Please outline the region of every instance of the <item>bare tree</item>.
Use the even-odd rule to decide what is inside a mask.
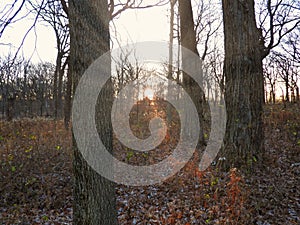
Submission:
[[[15,114],[15,102],[19,91],[17,86],[18,77],[21,71],[20,70],[21,66],[23,62],[23,59],[17,60],[16,61],[12,55],[8,55],[5,59],[2,60],[1,65],[1,84],[2,94],[1,98],[3,102],[3,109],[2,114],[6,115],[7,120],[11,120],[14,118]],[[14,63],[13,64],[10,62],[14,61]]]
[[[258,20],[258,24],[260,35],[262,58],[265,58],[270,52],[274,48],[278,46],[282,42],[283,38],[295,30],[300,24],[300,20],[299,16],[300,10],[299,1],[289,0],[269,0],[265,1],[259,1],[258,6],[259,13],[257,14]]]
[[[268,85],[270,90],[269,93],[269,102],[272,102],[274,105],[276,101],[276,85],[278,81],[278,72],[275,59],[277,57],[273,54],[270,55],[270,56],[265,59],[264,67],[263,69],[266,85]],[[266,103],[268,100],[268,96],[266,96]]]
[[[150,8],[156,6],[162,6],[168,4],[168,1],[170,0],[158,0],[156,3],[152,4],[145,4],[145,1],[141,0],[109,0],[109,14],[110,20],[111,20],[117,17],[123,12],[126,10],[131,9],[145,9]]]
[[[42,116],[49,115],[51,108],[49,107],[51,99],[53,95],[52,91],[53,83],[53,73],[54,71],[52,63],[43,63],[33,64],[23,58],[14,59],[14,55],[8,55],[8,56],[0,60],[1,75],[0,84],[0,103],[2,111],[2,115],[6,114],[7,119],[11,119],[18,117],[28,116],[30,117],[39,115]],[[15,63],[11,64],[12,59]]]
[[[179,5],[180,25],[180,34],[181,46],[191,51],[195,54],[199,56],[199,53],[197,47],[196,37],[196,33],[194,27],[194,23],[192,7],[190,0],[178,0]],[[199,121],[201,129],[200,130],[200,134],[199,143],[204,144],[205,142],[204,137],[203,126],[204,120],[203,116],[204,94],[203,90],[199,87],[195,80],[194,80],[187,74],[183,71],[183,83],[182,81],[183,86],[187,91],[187,92],[191,97],[197,109],[198,113]],[[182,51],[182,67],[184,71],[189,65],[189,57],[185,56],[185,51]],[[188,120],[191,118],[187,118],[187,124],[194,122]],[[198,75],[201,76],[201,74]]]
[[[40,11],[39,15],[43,22],[45,22],[51,26],[54,32],[56,39],[56,46],[57,52],[56,63],[56,67],[54,75],[54,85],[53,89],[54,97],[54,104],[55,108],[54,115],[55,118],[62,116],[62,95],[63,79],[68,62],[69,48],[69,35],[68,16],[64,8],[64,1],[58,0],[45,0],[44,6],[39,4],[37,5],[31,4],[36,11]]]
[[[127,83],[131,81],[138,80],[140,77],[141,71],[143,70],[142,65],[139,64],[138,59],[134,56],[133,55],[135,54],[133,50],[131,51],[125,52],[121,52],[121,53],[117,61],[115,62],[116,64],[115,72],[114,77],[115,83],[114,81],[115,87],[115,92],[118,93]]]
[[[289,54],[296,62],[296,63],[300,64],[300,25],[294,30],[296,31],[288,35],[287,39],[284,44],[283,47],[283,48],[287,54]]]
[[[300,25],[291,33],[290,33],[282,45],[282,47],[284,50],[285,54],[289,59],[293,61],[294,67],[292,73],[292,87],[295,92],[295,101],[299,102],[300,98],[299,88],[298,81],[300,78],[299,70],[300,66],[300,40],[299,42],[300,34]]]
[[[22,10],[25,6],[26,0],[21,0],[23,1],[17,0],[13,0],[15,1],[10,4],[6,5],[5,4],[3,9],[1,9],[0,28],[0,39],[7,28],[10,25],[14,23],[20,19],[16,17],[18,16],[18,15]]]
[[[197,9],[195,19],[196,42],[198,46],[201,50],[201,59],[204,61],[207,55],[214,51],[214,46],[210,44],[211,40],[215,34],[221,30],[222,21],[220,17],[221,11],[221,7],[218,6],[218,3],[216,3],[210,0],[209,1],[201,0],[202,1],[197,1],[196,8]]]
[[[260,14],[258,16],[258,29],[256,22],[254,6],[254,0],[235,1],[231,0],[222,0],[225,40],[225,63],[224,67],[225,77],[225,96],[227,112],[227,121],[226,132],[224,142],[224,147],[221,152],[225,156],[227,160],[224,164],[225,168],[232,166],[243,167],[247,165],[251,166],[253,163],[262,158],[264,150],[263,125],[262,120],[264,97],[264,90],[263,67],[262,60],[269,54],[271,50],[279,45],[285,36],[293,31],[298,25],[300,20],[297,12],[298,8],[294,7],[298,3],[295,1],[281,0],[273,1],[271,0],[263,1]]]
[[[27,94],[26,99],[24,99],[24,103],[27,103],[28,100],[30,104],[29,111],[30,109],[30,116],[38,115],[41,116],[48,116],[54,109],[50,107],[50,103],[53,96],[53,75],[55,70],[55,66],[50,63],[39,63],[37,64],[30,64],[26,65],[26,74],[27,84],[29,92]],[[24,107],[24,105],[21,106]]]
[[[285,101],[287,102],[292,101],[290,100],[296,101],[296,97],[299,93],[299,89],[297,83],[298,79],[297,72],[299,65],[297,65],[295,61],[287,55],[282,53],[276,52],[274,52],[275,57],[273,58],[277,68],[278,74],[280,76],[284,83],[285,87]]]
[[[168,71],[167,70],[168,75],[167,76],[169,80],[173,80],[173,48],[174,30],[174,25],[175,9],[175,5],[177,1],[178,0],[170,0],[170,28],[169,33],[169,54]],[[171,107],[169,104],[167,107],[167,120],[169,124],[172,119]],[[170,91],[170,87],[168,85],[168,92]]]
[[[74,78],[75,86],[84,72],[93,61],[110,49],[109,20],[108,6],[106,0],[88,0],[84,1],[72,0],[69,3],[70,35],[71,39],[70,66],[70,70]],[[114,183],[101,176],[89,166],[81,154],[74,142],[74,175],[75,179],[74,188],[74,224],[86,225],[97,224],[113,225],[117,224],[117,219],[115,201],[115,194]],[[113,96],[112,86],[108,84],[100,93],[98,104],[106,106],[96,109],[96,124],[98,128],[99,135],[103,143],[108,151],[112,152],[112,129],[110,119],[111,108]]]
[[[225,40],[225,60],[224,64],[225,82],[225,96],[227,115],[226,133],[223,147],[220,154],[227,159],[222,163],[225,169],[232,166],[241,168],[246,165],[251,166],[260,157],[263,152],[263,125],[262,118],[264,98],[264,83],[262,67],[261,47],[259,41],[261,37],[256,25],[254,7],[254,0],[237,1],[233,0],[222,0]]]
[[[22,20],[25,18],[29,17],[31,15],[33,10],[31,6],[33,1],[25,0],[14,0],[13,3],[9,4],[5,4],[3,9],[0,9],[1,14],[0,23],[0,39],[9,26]],[[17,58],[19,53],[23,46],[28,35],[29,35],[31,31],[35,30],[36,24],[37,24],[41,8],[38,9],[33,15],[33,21],[32,23],[23,36],[20,43],[15,52],[13,60],[11,61],[12,65]],[[45,0],[41,0],[41,5],[43,5]],[[10,42],[9,45],[11,44]]]
[[[210,84],[216,86],[211,88],[215,89],[214,90],[215,102],[216,105],[218,103],[223,104],[222,102],[224,101],[223,97],[222,97],[224,93],[224,75],[223,71],[224,55],[221,50],[216,44],[211,53],[212,54],[209,54],[204,62],[204,69],[205,67],[204,76],[204,81],[210,82]]]

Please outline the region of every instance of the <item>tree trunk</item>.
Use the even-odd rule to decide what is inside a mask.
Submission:
[[[264,149],[263,140],[264,140],[262,119],[264,98],[264,84],[261,47],[259,41],[260,35],[256,26],[254,8],[254,0],[246,0],[242,1],[230,0],[222,0],[225,40],[225,60],[224,64],[225,80],[225,96],[227,116],[226,132],[224,142],[224,146],[220,153],[226,159],[223,164],[223,168],[250,166],[259,159]]]
[[[59,78],[61,67],[62,60],[62,56],[60,52],[58,52],[56,60],[56,62],[54,76],[53,92],[54,98],[54,115],[55,119],[57,119],[58,113],[58,84]]]
[[[72,75],[69,68],[68,69],[67,73],[66,90],[65,96],[64,113],[64,124],[66,129],[70,128],[69,127],[70,120],[71,114],[71,108],[72,94],[73,84],[72,80]]]
[[[196,42],[196,33],[194,29],[193,10],[192,12],[191,0],[179,0],[180,29],[180,34],[181,46],[191,51],[199,56],[199,53],[197,49]],[[203,116],[204,93],[198,85],[195,80],[194,80],[187,74],[183,71],[183,86],[187,92],[190,96],[194,103],[198,112],[199,121],[200,127],[200,132],[199,143],[203,145],[205,142],[204,138],[203,125],[204,121]],[[190,66],[189,57],[187,57],[185,51],[181,51],[182,53],[182,68],[184,69]],[[190,118],[187,118],[187,127],[189,123],[193,123],[193,121],[189,121]],[[198,75],[202,76],[201,74]]]
[[[65,71],[66,66],[68,62],[66,61],[65,61],[59,70],[58,82],[57,91],[57,114],[58,118],[61,118],[62,116],[62,101],[63,85],[63,78]]]
[[[175,11],[174,13],[174,8],[176,1],[177,0],[170,0],[170,26],[169,43],[169,57],[168,74],[168,79],[172,79],[173,69],[172,62],[173,64],[173,48],[174,30],[174,17]]]
[[[109,29],[108,6],[106,0],[69,0],[70,36],[70,71],[72,74],[75,87],[84,72],[92,62],[104,53],[109,50]],[[74,224],[83,225],[116,225],[117,221],[114,183],[101,176],[90,167],[83,158],[74,141],[74,174],[75,178],[74,189]],[[99,104],[96,109],[96,122],[100,138],[108,151],[112,151],[112,130],[110,118],[110,107],[106,106],[112,103],[112,88],[111,86],[100,93],[98,102],[102,102],[102,106],[99,111]],[[104,100],[107,105],[103,106]]]
[[[271,90],[270,103],[271,101],[274,105],[276,102],[276,98],[275,87],[275,83],[271,84]]]
[[[170,26],[169,45],[169,55],[168,74],[168,78],[169,80],[173,80],[173,48],[174,30],[174,15],[175,13],[174,8],[176,1],[177,0],[170,0]],[[169,125],[171,124],[172,116],[171,106],[169,103],[167,106],[167,120]],[[170,92],[170,86],[168,86],[168,92]]]
[[[288,102],[289,102],[289,83],[288,76],[287,74],[285,81],[285,86],[286,92],[285,95],[286,93],[285,101]]]

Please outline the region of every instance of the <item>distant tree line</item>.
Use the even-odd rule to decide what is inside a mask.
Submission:
[[[0,63],[0,117],[10,120],[14,118],[43,116],[54,117],[55,110],[59,110],[59,117],[63,117],[62,108],[55,109],[54,95],[55,91],[61,93],[61,100],[63,103],[66,93],[66,83],[64,78],[63,81],[63,85],[59,91],[54,85],[54,81],[55,65],[48,62],[35,64],[22,59],[16,59],[13,64],[8,56],[7,58],[1,58]]]

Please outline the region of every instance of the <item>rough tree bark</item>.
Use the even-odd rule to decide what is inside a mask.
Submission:
[[[70,69],[76,86],[80,78],[89,65],[102,54],[109,50],[109,23],[108,6],[106,0],[70,0],[69,3],[70,35],[71,39],[70,46]],[[74,141],[74,174],[75,178],[74,191],[74,224],[87,225],[117,225],[117,220],[115,202],[115,196],[114,183],[102,177],[89,167],[83,158]],[[108,151],[112,151],[112,131],[110,119],[110,107],[103,107],[103,104],[108,105],[112,102],[112,88],[106,88],[101,91],[97,102],[102,102],[102,109],[96,109],[96,121],[100,137],[103,143],[106,147]]]
[[[262,116],[264,99],[264,85],[262,61],[261,42],[259,41],[261,37],[256,25],[253,0],[235,1],[237,0],[222,0],[225,38],[225,61],[224,65],[225,79],[225,96],[227,115],[227,119],[226,132],[224,142],[224,146],[220,154],[226,158],[223,164],[224,168],[233,167],[251,166],[255,161],[259,159],[264,150],[263,139],[264,141]]]

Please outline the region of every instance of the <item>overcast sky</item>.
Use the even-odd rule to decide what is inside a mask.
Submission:
[[[135,43],[141,41],[167,41],[169,33],[168,16],[167,18],[168,10],[168,5],[163,7],[156,7],[139,10],[128,10],[122,13],[121,16],[113,21],[117,31],[117,35],[114,31],[113,25],[110,33],[113,39],[117,36],[119,42],[123,45],[129,43]],[[20,54],[28,58],[32,56],[32,61],[36,62],[41,61],[46,61],[55,62],[56,52],[55,45],[56,47],[54,33],[51,27],[39,24],[28,34],[24,43],[24,46]],[[30,17],[11,25],[4,33],[0,40],[0,52],[1,56],[5,56],[10,52],[15,52],[17,47],[19,46],[25,34],[32,24],[34,18]],[[113,48],[118,47],[117,41],[114,41]],[[4,2],[0,3],[0,8],[3,9]],[[5,1],[6,5],[7,1]]]

